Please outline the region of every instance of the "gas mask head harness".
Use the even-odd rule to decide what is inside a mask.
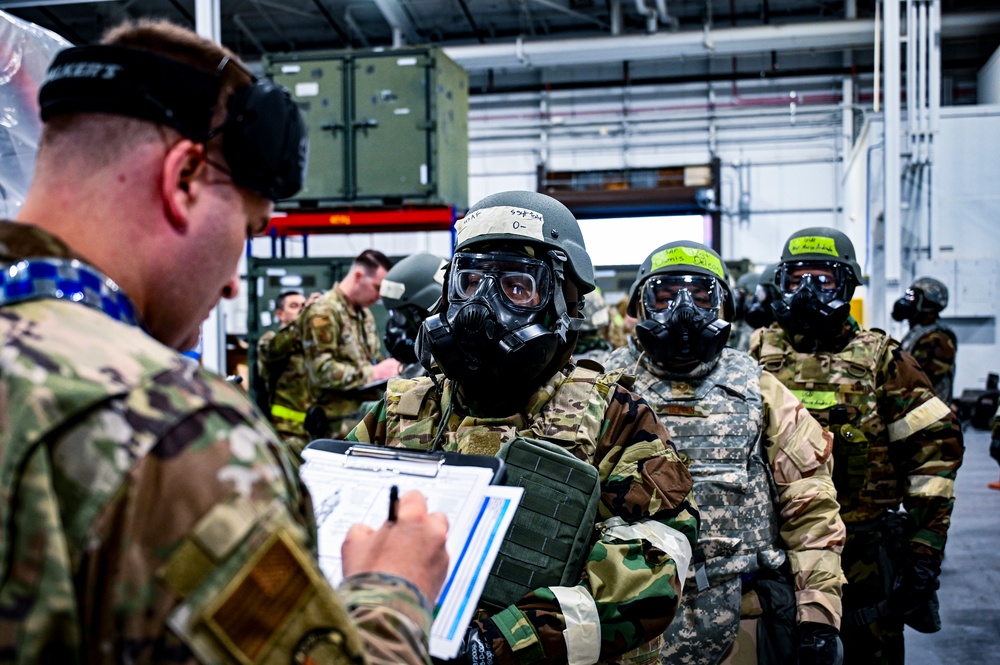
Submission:
[[[649,362],[670,374],[687,375],[711,368],[719,358],[728,340],[735,306],[724,263],[714,250],[699,243],[681,241],[667,244],[653,252],[640,267],[638,277],[631,290],[628,313],[640,320],[635,329],[635,336]]]
[[[777,322],[785,331],[793,335],[801,335],[804,339],[818,343],[840,335],[850,314],[850,302],[854,287],[849,267],[833,261],[795,261],[780,264],[777,277],[781,298],[771,304]]]
[[[229,57],[223,58],[213,72],[144,50],[111,45],[97,45],[64,49],[52,62],[39,93],[42,121],[64,114],[83,112],[102,112],[146,120],[171,127],[190,140],[203,144],[221,134],[222,153],[233,182],[271,200],[292,197],[303,185],[308,155],[308,141],[304,120],[287,90],[267,80],[258,79]],[[226,117],[220,126],[212,127],[213,112],[217,106],[223,80],[232,68],[238,68],[251,83],[235,90],[228,99]]]

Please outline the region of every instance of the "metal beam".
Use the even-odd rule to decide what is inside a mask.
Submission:
[[[801,52],[872,48],[874,44],[874,20],[843,20],[779,25],[767,25],[679,32],[556,40],[513,40],[503,44],[469,45],[445,47],[444,51],[452,59],[469,71],[506,68],[521,69],[528,63],[535,68],[716,56],[795,51]],[[979,35],[995,35],[1000,23],[1000,12],[983,12],[942,17],[942,38],[972,37]]]

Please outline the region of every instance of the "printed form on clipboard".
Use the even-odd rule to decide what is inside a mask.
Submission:
[[[323,439],[312,442],[304,451],[300,474],[312,497],[317,526],[319,563],[323,573],[335,588],[342,580],[341,547],[351,526],[359,522],[378,530],[387,519],[390,487],[396,485],[401,495],[411,490],[418,490],[426,497],[429,512],[442,512],[448,517],[449,527],[446,548],[449,555],[449,568],[445,583],[436,602],[430,640],[430,651],[436,658],[451,659],[457,654],[504,537],[523,493],[523,488],[503,486],[504,464],[498,458],[454,453],[428,453]]]

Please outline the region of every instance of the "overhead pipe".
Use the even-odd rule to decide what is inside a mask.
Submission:
[[[870,48],[874,45],[874,21],[865,19],[849,20],[700,30],[679,32],[554,40],[522,41],[521,52],[532,67],[545,67],[602,64],[610,62],[662,60],[679,58],[795,51],[829,51]],[[524,66],[517,57],[515,42],[453,46],[443,48],[446,55],[470,72],[504,68],[517,69]],[[942,17],[941,34],[943,38],[952,38],[995,34],[1000,22],[1000,12],[982,12]]]
[[[657,12],[655,8],[649,7],[646,5],[645,0],[635,0],[636,11],[642,16],[644,16],[646,21],[646,32],[649,34],[653,34],[657,32],[658,22]]]

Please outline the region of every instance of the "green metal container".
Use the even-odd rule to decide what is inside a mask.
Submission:
[[[468,188],[468,74],[436,47],[414,47],[392,50],[315,52],[267,55],[264,61],[265,75],[288,88],[304,113],[310,137],[309,172],[303,190],[282,208],[362,205],[439,204],[467,208]]]

